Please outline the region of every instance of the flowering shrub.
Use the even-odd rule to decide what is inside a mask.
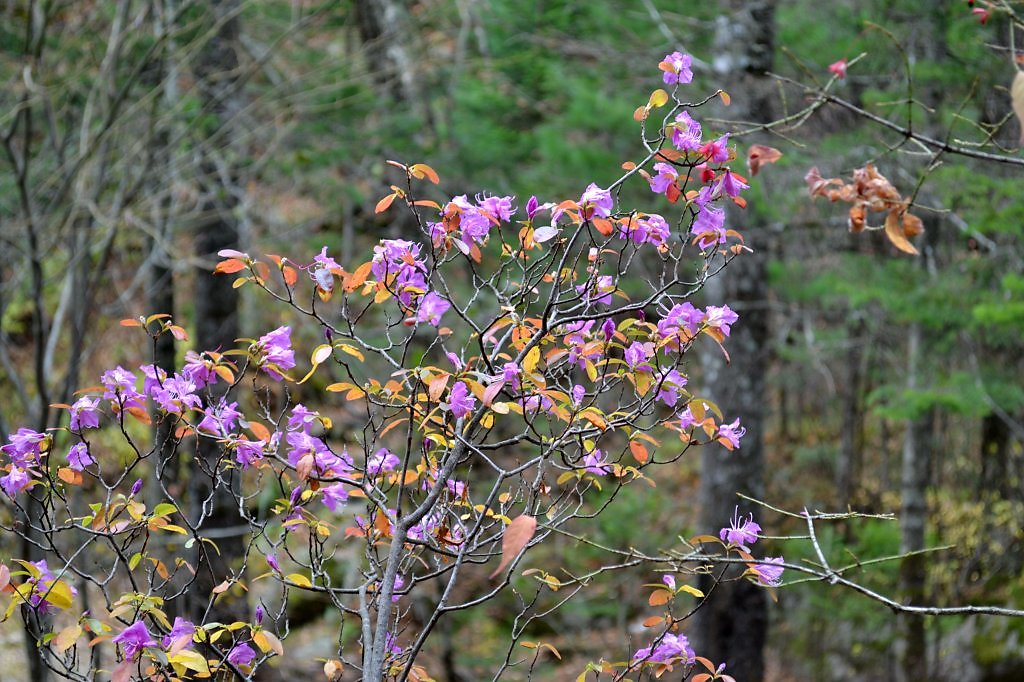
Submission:
[[[484,603],[504,590],[531,549],[575,519],[591,517],[615,504],[594,504],[596,490],[651,482],[660,466],[673,464],[692,447],[716,442],[731,450],[742,446],[741,420],[690,392],[683,359],[697,343],[726,344],[737,315],[723,301],[700,310],[689,301],[706,280],[745,249],[739,233],[727,227],[724,203],[740,204],[747,182],[726,165],[735,157],[727,134],[708,139],[677,91],[692,80],[690,56],[673,52],[659,65],[672,92],[657,90],[635,116],[643,126],[646,155],[607,188],[590,183],[576,199],[459,195],[441,203],[424,197],[423,181],[440,184],[432,167],[389,162],[405,179],[376,205],[377,212],[411,209],[420,233],[416,239],[381,239],[363,263],[340,265],[324,247],[316,256],[295,258],[224,251],[215,270],[312,322],[326,341],[299,353],[290,324],[231,348],[190,350],[180,370],[115,367],[68,406],[68,426],[45,434],[21,428],[3,448],[5,473],[0,484],[9,502],[24,511],[30,497],[44,517],[27,519],[50,562],[16,561],[0,575],[9,595],[8,618],[19,606],[26,622],[60,624],[38,642],[47,665],[68,679],[90,679],[86,642],[114,645],[113,678],[182,679],[228,670],[243,678],[285,650],[287,595],[301,589],[325,595],[359,634],[358,645],[325,653],[329,678],[352,666],[366,679],[429,679],[416,659],[440,617]],[[587,669],[621,676],[637,670],[706,669],[692,679],[729,679],[720,667],[694,653],[670,606],[679,594],[703,599],[704,594],[667,573],[649,603],[668,607],[645,647],[593,664]],[[195,572],[211,569],[220,529],[211,527],[209,498],[196,499],[168,475],[184,462],[211,479],[215,493],[230,495],[247,538],[245,553],[210,594],[196,593]],[[658,570],[683,573],[712,546],[747,566],[748,579],[768,586],[780,583],[782,559],[757,560],[750,552],[761,526],[737,517],[718,537],[702,535]],[[260,602],[250,622],[194,622],[173,613],[184,600],[211,605],[259,589]],[[469,598],[453,590],[474,564],[496,561],[492,584]],[[166,314],[121,323],[151,335],[188,336]],[[436,582],[429,619],[410,628],[408,595]],[[638,179],[651,187],[651,212],[621,206],[619,190]],[[564,580],[538,567],[522,572],[539,590],[586,584],[591,575]],[[294,402],[292,393],[314,378],[345,404],[325,395],[317,407]],[[341,555],[358,567],[343,578],[330,567]],[[627,294],[625,278],[641,271],[647,286]],[[151,443],[149,425],[164,428],[172,443]],[[217,447],[214,461],[193,455],[199,442]],[[652,135],[651,115],[668,107]]]

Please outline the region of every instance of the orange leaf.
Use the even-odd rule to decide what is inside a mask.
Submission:
[[[424,177],[434,184],[439,184],[439,176],[433,168],[426,164],[418,163],[409,167],[409,171],[416,179],[423,179]]]
[[[58,476],[61,480],[70,485],[81,485],[83,478],[80,472],[67,468],[60,468],[58,471]]]
[[[647,448],[642,444],[636,441],[630,441],[629,446],[631,452],[635,460],[640,464],[644,464],[649,460],[649,454]]]
[[[731,98],[727,92],[721,90],[717,93],[725,106],[730,106],[731,102]]]
[[[390,207],[397,195],[395,192],[384,197],[378,201],[375,207],[375,214],[381,213],[385,211]]]
[[[612,222],[604,218],[593,218],[592,222],[597,231],[604,236],[609,236],[614,232],[614,227]]]
[[[663,589],[656,589],[650,596],[648,601],[651,606],[658,606],[666,604],[671,598],[672,594],[669,590]]]
[[[665,621],[665,618],[662,616],[653,616],[648,618],[643,621],[642,626],[646,628],[654,627]]]
[[[253,421],[249,421],[249,428],[258,439],[267,442],[269,442],[271,438],[271,434],[267,427],[259,422]]]
[[[437,402],[443,393],[451,376],[446,374],[445,374],[436,377],[429,382],[428,389],[428,396],[431,402]]]
[[[120,325],[126,327],[138,327],[142,326],[141,321],[134,319],[124,319],[120,321]]]
[[[219,262],[214,269],[214,273],[223,273],[230,274],[238,272],[246,268],[246,264],[242,260],[232,258]]]
[[[513,519],[505,531],[502,542],[502,557],[498,566],[488,578],[494,580],[526,547],[536,532],[537,522],[534,517],[524,514]]]
[[[285,281],[288,286],[294,286],[297,281],[297,273],[295,269],[289,266],[283,266],[281,271]]]

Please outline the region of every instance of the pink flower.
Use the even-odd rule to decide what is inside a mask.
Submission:
[[[263,458],[263,449],[265,445],[264,441],[260,440],[252,441],[239,439],[232,442],[235,446],[235,457],[236,461],[243,469],[247,469],[255,463]]]
[[[989,18],[989,13],[987,9],[981,8],[973,8],[972,13],[978,17],[979,21],[982,25],[986,24]]]
[[[829,65],[828,70],[840,80],[845,79],[847,72],[847,59],[841,59]]]
[[[722,163],[728,160],[729,156],[728,146],[729,132],[714,141],[706,144],[700,148],[700,153],[707,157],[710,162],[717,163]]]

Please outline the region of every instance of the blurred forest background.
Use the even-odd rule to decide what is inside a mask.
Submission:
[[[325,244],[343,265],[369,252],[379,238],[409,231],[396,211],[374,216],[373,205],[396,179],[383,161],[427,162],[441,173],[443,192],[575,198],[590,181],[606,184],[642,149],[633,112],[661,82],[656,63],[676,48],[695,55],[693,101],[725,86],[734,106],[699,109],[706,135],[783,117],[805,105],[801,88],[768,78],[757,99],[719,67],[751,47],[728,39],[737,12],[763,5],[771,71],[801,83],[826,82],[829,63],[866,53],[833,92],[884,119],[905,126],[910,68],[913,128],[940,139],[976,141],[1013,156],[1018,134],[1007,92],[1016,68],[1008,50],[1009,21],[997,12],[984,25],[963,1],[859,0],[695,3],[676,0],[207,0],[4,0],[0,13],[0,437],[24,425],[51,428],[75,387],[92,385],[104,367],[180,359],[186,347],[143,348],[117,324],[124,317],[168,311],[197,338],[212,297],[200,272],[212,270],[216,250],[236,243],[253,253],[282,253],[306,262]],[[765,381],[734,412],[762,411],[763,480],[750,490],[784,510],[896,512],[902,520],[848,519],[822,529],[819,541],[838,566],[930,547],[944,548],[909,560],[868,564],[852,576],[870,588],[905,601],[946,606],[977,603],[1024,607],[1024,352],[1024,209],[1020,166],[950,155],[937,157],[846,108],[826,105],[794,130],[732,137],[741,156],[754,141],[779,148],[785,156],[758,176],[735,228],[756,231],[762,267],[753,297],[717,300],[766,319],[756,368],[737,357],[729,372],[760,371]],[[906,621],[876,602],[822,583],[784,587],[770,606],[765,680],[877,680],[906,675],[906,651],[917,647],[934,679],[1024,680],[1024,620],[959,618]],[[564,660],[547,660],[536,673],[545,679],[575,679],[588,661],[625,646],[649,612],[644,574],[594,586],[540,624]],[[653,550],[697,533],[718,531],[701,520],[699,458],[664,473],[658,488],[627,487],[618,511],[602,516],[588,532],[598,542]],[[871,161],[907,196],[914,195],[926,228],[917,258],[896,251],[880,232],[848,233],[845,205],[811,201],[803,175],[816,165],[824,176],[844,176]],[[447,660],[429,669],[473,681],[492,668],[509,624],[499,599],[486,612],[453,617],[442,634],[448,645],[425,655]],[[297,602],[282,673],[316,674],[334,643],[322,640],[335,616],[317,602]],[[287,312],[246,293],[238,301],[237,336],[254,336],[288,321]],[[18,622],[1,624],[4,679],[27,679]],[[563,541],[547,548],[570,573],[593,563],[593,549]],[[805,533],[800,520],[765,511],[758,519],[771,536]],[[646,208],[653,197],[639,181],[624,190],[623,205]],[[330,398],[325,409],[343,420],[341,400]],[[324,402],[314,383],[300,401]],[[779,542],[789,561],[800,562],[799,550]]]

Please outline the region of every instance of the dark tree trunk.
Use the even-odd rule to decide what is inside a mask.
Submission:
[[[719,349],[710,346],[702,359],[707,395],[720,406],[727,421],[740,417],[748,432],[739,449],[728,453],[716,446],[702,449],[701,528],[716,529],[727,524],[737,504],[742,512],[753,510],[735,495],[741,493],[763,499],[766,378],[771,338],[769,334],[766,267],[769,238],[764,227],[745,227],[756,223],[756,214],[745,214],[743,234],[753,253],[743,253],[705,288],[707,304],[729,304],[740,316],[727,343],[732,362],[728,367]],[[736,95],[728,116],[743,120],[765,121],[771,118],[771,93],[764,78],[772,65],[775,1],[749,2],[730,0],[724,6],[716,37],[720,59],[715,64],[725,88]],[[747,682],[756,682],[764,676],[764,647],[767,631],[767,595],[763,589],[744,580],[720,583],[706,605],[698,612],[695,639],[698,653],[718,663],[725,662],[730,675]],[[726,570],[726,577],[735,577],[742,569]],[[734,225],[739,216],[735,211],[728,214]]]
[[[206,263],[213,262],[221,249],[240,249],[239,230],[235,213],[237,205],[235,168],[217,166],[216,155],[231,143],[235,119],[241,109],[238,49],[240,26],[238,0],[213,0],[209,6],[212,18],[220,28],[203,49],[196,66],[204,108],[217,122],[208,139],[208,156],[201,161],[205,220],[197,226],[194,241],[195,254]],[[220,448],[208,439],[197,439],[194,456],[198,463],[189,470],[193,520],[201,520],[205,530],[218,529],[217,552],[196,542],[198,551],[193,618],[228,623],[249,618],[246,601],[223,594],[207,613],[203,613],[215,587],[239,569],[245,550],[243,537],[230,531],[242,524],[233,487],[237,480],[219,466]],[[213,275],[208,267],[198,267],[195,272],[196,344],[201,351],[232,348],[239,335],[239,298],[230,278]],[[219,393],[214,386],[210,400],[216,401]]]

